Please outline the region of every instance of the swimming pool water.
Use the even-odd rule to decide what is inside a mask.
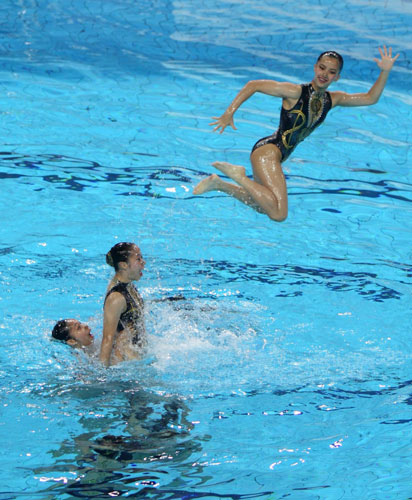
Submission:
[[[1,124],[3,144],[0,154],[1,201],[0,250],[0,372],[1,500],[19,498],[108,498],[115,497],[175,499],[412,499],[409,461],[411,454],[411,231],[412,197],[410,163],[411,2],[403,1],[296,2],[240,1],[81,1],[7,0],[0,5]],[[355,92],[367,90],[378,74],[373,58],[383,42],[401,53],[381,100],[375,107],[333,110],[326,121],[285,163],[291,212],[285,223],[277,224],[219,193],[193,197],[192,186],[212,171],[211,162],[219,159],[248,166],[248,155],[255,141],[276,129],[280,102],[264,96],[253,96],[234,117],[238,130],[212,135],[208,122],[223,111],[241,86],[251,78],[271,78],[298,82],[311,80],[314,57],[330,47],[345,56],[344,73],[334,89]],[[110,273],[103,256],[116,241],[137,241],[148,264],[139,287],[146,301],[150,348],[147,359],[104,370],[96,363],[48,340],[55,320],[72,316],[89,322],[100,339],[103,296]],[[178,295],[185,300],[158,300]]]

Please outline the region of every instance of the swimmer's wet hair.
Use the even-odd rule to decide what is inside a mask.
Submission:
[[[318,63],[323,56],[330,57],[337,59],[339,63],[339,71],[340,73],[343,68],[343,63],[344,65],[343,57],[338,53],[334,51],[327,51],[320,54],[317,60]]]
[[[63,341],[67,341],[71,338],[70,335],[69,326],[66,319],[63,320],[59,320],[54,327],[52,331],[52,337],[57,340]]]
[[[121,242],[112,247],[106,255],[106,263],[112,267],[114,267],[117,272],[119,267],[119,262],[128,262],[129,255],[132,253],[136,245],[130,242]]]

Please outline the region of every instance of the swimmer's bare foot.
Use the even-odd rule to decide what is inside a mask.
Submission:
[[[222,162],[218,161],[211,164],[219,170],[224,174],[233,180],[238,183],[244,178],[246,177],[246,172],[244,167],[242,166],[231,164],[227,162]]]
[[[214,174],[213,174],[199,182],[195,188],[194,187],[193,193],[196,195],[202,194],[209,191],[219,190],[219,188],[222,182],[223,182],[218,175]]]

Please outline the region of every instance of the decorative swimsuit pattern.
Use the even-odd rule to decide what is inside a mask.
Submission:
[[[143,348],[146,342],[145,336],[144,313],[144,303],[142,298],[133,283],[127,283],[119,282],[106,293],[105,302],[111,293],[116,292],[120,293],[124,298],[126,302],[126,310],[120,316],[119,322],[116,330],[119,332],[127,328],[132,333],[132,343]]]
[[[327,91],[320,95],[314,89],[310,83],[308,84],[301,84],[302,91],[299,99],[292,109],[286,110],[282,106],[278,130],[272,135],[259,140],[254,146],[252,151],[266,144],[273,144],[277,146],[281,152],[282,158],[282,162],[286,160],[298,144],[304,140],[309,134],[323,122],[332,106],[332,100],[329,92]]]

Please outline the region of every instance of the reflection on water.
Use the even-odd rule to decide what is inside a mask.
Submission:
[[[411,178],[408,170],[410,109],[410,16],[406,1],[378,2],[251,2],[206,3],[193,10],[193,2],[114,0],[107,2],[25,0],[1,2],[3,44],[2,113],[3,151],[0,155],[0,185],[4,194],[2,209],[8,223],[1,226],[0,273],[2,317],[0,342],[3,449],[1,496],[50,499],[123,497],[164,499],[225,498],[305,499],[409,498],[410,382],[411,361],[409,345],[411,260],[410,249]],[[219,193],[193,198],[190,188],[211,171],[210,162],[220,159],[247,164],[249,151],[260,131],[277,127],[278,105],[257,97],[238,114],[239,131],[219,136],[209,133],[210,114],[219,113],[247,79],[266,78],[298,82],[312,77],[313,55],[334,47],[345,56],[345,71],[335,89],[363,92],[378,74],[372,58],[383,39],[403,52],[378,105],[364,111],[340,110],[285,167],[293,214],[285,226],[275,226]],[[143,292],[158,297],[160,289],[184,295],[185,301],[148,303],[148,314],[153,362],[146,365],[132,364],[104,372],[48,342],[50,322],[62,315],[94,316],[94,326],[100,331],[104,265],[103,253],[115,237],[139,238],[149,257]]]
[[[53,154],[44,154],[31,156],[7,152],[0,152],[0,164],[2,168],[0,175],[0,181],[6,182],[11,179],[22,182],[33,181],[33,190],[40,191],[47,189],[52,185],[57,189],[63,189],[75,191],[95,190],[99,185],[109,183],[117,195],[165,198],[172,198],[163,189],[159,191],[159,185],[166,183],[192,183],[192,178],[193,171],[179,167],[159,165],[137,166],[132,166],[121,169],[105,166],[93,161]],[[129,161],[133,162],[133,157],[143,156],[152,157],[156,156],[133,152]],[[187,193],[188,189],[182,192]]]
[[[191,198],[190,186],[209,173],[180,166],[151,164],[142,167],[133,165],[134,157],[144,156],[149,158],[157,156],[136,152],[130,153],[130,166],[120,169],[102,165],[97,162],[55,154],[27,155],[8,152],[0,152],[0,164],[2,168],[0,180],[4,182],[11,179],[24,181],[30,179],[37,182],[33,185],[36,191],[42,191],[52,184],[58,189],[65,189],[80,191],[95,189],[101,184],[109,182],[118,195],[177,199]],[[285,175],[291,185],[290,196],[324,195],[333,198],[343,196],[357,197],[365,199],[385,199],[396,200],[408,203],[412,201],[412,187],[410,183],[384,178],[376,181],[353,178],[319,178],[300,175],[298,170],[296,174]],[[375,174],[388,175],[383,171],[374,171]],[[365,171],[362,169],[348,169],[354,171]],[[165,185],[169,186],[169,191],[163,189]],[[215,193],[212,197],[223,195]]]
[[[162,395],[136,388],[134,383],[124,383],[115,384],[95,385],[85,390],[79,387],[71,394],[65,394],[66,398],[82,398],[81,404],[88,410],[79,420],[84,432],[63,440],[60,447],[49,451],[55,462],[52,466],[36,468],[33,472],[40,482],[48,484],[47,493],[55,495],[70,495],[80,498],[100,498],[100,496],[117,496],[139,494],[139,498],[144,498],[146,493],[159,487],[174,488],[184,487],[186,479],[172,473],[183,464],[195,464],[202,450],[202,441],[208,440],[207,436],[192,436],[194,427],[190,419],[190,409],[186,400],[174,395]],[[165,463],[171,472],[167,472],[162,468]],[[195,465],[195,469],[199,472],[199,466]]]

